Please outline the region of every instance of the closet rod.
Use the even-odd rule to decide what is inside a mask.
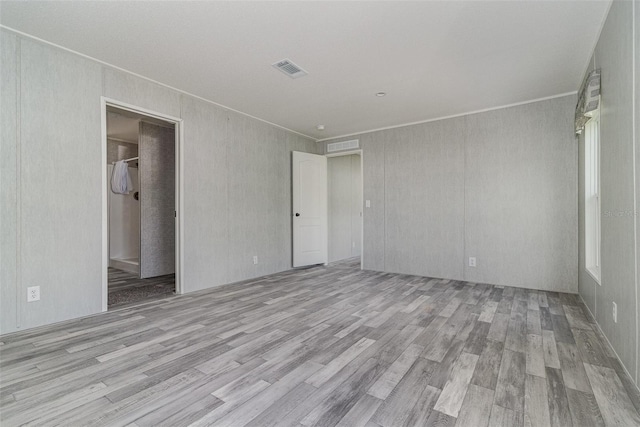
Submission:
[[[122,160],[122,161],[127,162],[134,160],[139,160],[139,157],[133,157],[131,158]],[[113,166],[114,165],[118,162],[112,162]]]

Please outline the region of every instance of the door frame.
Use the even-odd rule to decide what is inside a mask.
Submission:
[[[110,98],[101,96],[101,130],[102,210],[102,267],[101,271],[102,277],[102,312],[108,311],[108,276],[109,254],[109,232],[107,161],[107,108],[112,107],[160,120],[174,125],[175,129],[175,210],[176,214],[175,229],[175,294],[184,294],[183,279],[183,255],[184,241],[182,231],[184,227],[184,218],[182,214],[184,205],[183,194],[184,173],[183,132],[183,119],[147,109]]]
[[[354,150],[351,150],[333,153],[328,153],[324,155],[328,158],[346,156],[348,156],[356,154],[360,156],[360,160],[361,164],[360,167],[361,189],[362,201],[361,210],[362,214],[361,218],[360,247],[361,251],[360,258],[361,258],[360,269],[363,270],[364,268],[364,211],[365,213],[364,207],[365,203],[364,196],[364,161],[363,157],[364,155],[362,149],[358,149]],[[327,239],[328,237],[329,231],[327,227]]]

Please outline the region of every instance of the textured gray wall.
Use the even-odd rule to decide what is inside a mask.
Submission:
[[[184,214],[185,229],[184,280],[186,290],[191,291],[280,271],[291,268],[291,151],[315,152],[315,142],[283,130],[187,96],[182,96],[182,116],[184,120],[184,140],[192,142],[184,146],[185,183],[190,181],[192,190],[183,195],[185,206],[191,206]],[[259,264],[253,265],[253,255],[258,255]]]
[[[102,175],[100,95],[164,114],[183,118],[184,136],[184,291],[189,292],[291,268],[291,150],[316,152],[316,142],[259,121],[224,109],[135,76],[104,66],[71,53],[14,34],[3,29],[0,33],[2,46],[0,70],[2,97],[1,188],[0,259],[1,263],[0,332],[5,333],[101,312],[102,251],[101,216]],[[41,301],[26,304],[26,287],[41,285]],[[73,153],[73,168],[64,168],[69,162],[69,153]],[[259,256],[259,265],[253,265],[252,256]],[[245,196],[256,197],[245,203]]]
[[[118,141],[110,139],[107,139],[107,165],[117,161],[138,156],[138,144],[131,143],[122,141]]]
[[[184,169],[184,181],[190,183],[190,190],[183,195],[184,205],[192,207],[184,213],[184,227],[183,232],[185,244],[184,253],[184,282],[186,290],[190,291],[227,283],[227,275],[229,254],[227,244],[229,237],[228,186],[227,150],[228,144],[227,132],[228,116],[225,111],[213,105],[187,96],[182,96],[182,116],[184,120],[184,140],[192,142],[184,146],[184,164],[189,166]]]
[[[580,293],[625,366],[636,382],[640,383],[638,368],[638,350],[640,330],[638,323],[638,285],[636,276],[638,247],[635,226],[638,213],[635,203],[640,195],[640,178],[637,166],[634,174],[634,143],[636,157],[640,148],[637,137],[633,139],[634,125],[637,131],[640,120],[633,116],[633,105],[638,103],[637,85],[635,95],[633,89],[633,79],[639,80],[633,73],[633,62],[638,63],[640,44],[636,44],[636,52],[633,51],[633,26],[636,25],[636,35],[640,29],[638,22],[640,4],[635,5],[636,20],[634,20],[633,2],[613,2],[588,69],[598,68],[602,71],[601,94],[601,214],[601,285],[596,284],[584,267],[584,164],[584,140],[580,138],[580,187],[581,195],[579,207],[580,215]],[[618,323],[614,322],[612,316],[612,304],[615,300],[618,306]],[[636,165],[640,158],[635,157]]]
[[[636,226],[636,272],[640,266],[640,193],[640,171],[637,169],[640,164],[640,96],[638,92],[640,89],[640,4],[636,1],[634,4],[634,18],[635,50],[634,54],[635,58],[635,91],[634,98],[636,115],[634,119],[635,127],[636,181],[636,208],[635,212]],[[640,277],[636,276],[636,360],[636,385],[640,388]]]
[[[577,149],[572,125],[574,114],[575,98],[571,96],[468,116],[466,120],[465,153],[465,258],[476,256],[478,264],[476,268],[464,264],[466,280],[557,291],[577,292]]]
[[[383,131],[370,134],[365,134],[359,137],[360,145],[363,150],[363,178],[364,184],[363,199],[370,201],[370,208],[364,208],[363,215],[363,228],[364,232],[363,241],[363,269],[383,271],[385,270],[385,201],[386,190],[385,183],[385,141],[390,131]]]
[[[175,179],[175,132],[173,128],[169,128],[141,121],[139,125],[139,157],[140,203],[140,278],[147,278],[175,273],[175,218],[174,213],[176,204]]]
[[[158,112],[175,117],[180,117],[181,113],[180,93],[168,88],[140,78],[133,75],[106,67],[102,67],[102,75],[104,96],[142,108]]]
[[[395,129],[386,132],[384,173],[385,177],[385,271],[455,279],[463,279],[462,263],[464,236],[463,232],[464,216],[464,117]],[[365,147],[365,162],[369,154]],[[367,189],[364,198],[369,198]]]
[[[362,240],[362,218],[364,205],[363,204],[362,194],[363,190],[362,183],[362,163],[360,155],[351,155],[351,168],[352,172],[351,177],[351,193],[353,196],[351,202],[351,237],[352,241],[351,252],[351,257],[360,256],[362,250],[361,246]]]
[[[16,37],[8,33],[0,31],[0,182],[0,312],[3,320],[0,324],[0,334],[8,332],[15,329],[17,314],[16,288],[17,272],[17,254],[18,234],[17,224],[18,176],[17,115],[16,105],[17,101],[17,41]]]
[[[371,208],[364,208],[364,268],[369,269],[557,291],[577,292],[577,146],[572,130],[575,95],[482,113],[353,136],[347,139],[359,138],[364,154],[364,200],[371,200]],[[469,268],[466,261],[469,256],[477,257],[477,268]],[[329,143],[337,140],[319,143],[321,151]]]
[[[98,312],[101,308],[101,295],[100,290],[102,250],[101,240],[102,192],[102,177],[100,96],[102,92],[101,65],[61,50],[54,49],[33,41],[21,39],[19,53],[19,87],[20,105],[18,121],[19,127],[19,215],[17,219],[20,238],[18,285],[19,319],[20,327],[25,328]],[[26,303],[26,287],[41,286],[41,301]],[[3,330],[12,330],[12,323],[4,325]]]
[[[327,159],[328,193],[328,250],[329,262],[346,259],[360,255],[361,225],[362,197],[360,155],[347,155],[349,156],[332,157]]]

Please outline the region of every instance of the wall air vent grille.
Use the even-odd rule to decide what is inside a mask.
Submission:
[[[288,59],[284,59],[271,65],[275,68],[279,70],[293,79],[301,77],[307,75],[308,73],[300,67]]]
[[[357,140],[352,140],[327,144],[327,152],[329,153],[338,151],[359,149],[359,140],[355,139]]]

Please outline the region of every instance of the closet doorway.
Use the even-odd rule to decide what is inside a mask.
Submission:
[[[172,296],[181,293],[180,282],[179,194],[180,174],[179,162],[180,144],[180,120],[104,99],[103,100],[103,311],[114,309]]]
[[[327,154],[328,206],[328,259],[329,263],[341,262],[352,265],[359,265],[362,269],[363,225],[363,195],[362,150],[351,151]]]

